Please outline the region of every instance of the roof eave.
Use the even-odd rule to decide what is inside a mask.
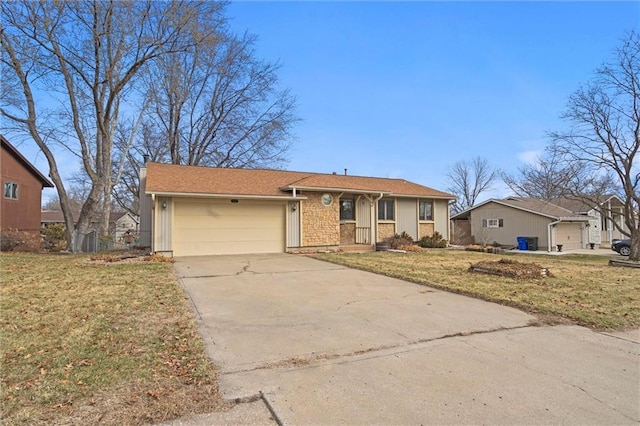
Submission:
[[[437,199],[450,200],[454,200],[458,197],[452,196],[436,195],[432,195],[418,194],[420,195],[412,194],[402,194],[390,193],[390,196],[393,196],[399,198],[420,198]]]
[[[560,217],[556,219],[560,221],[563,222],[589,222],[591,218],[587,217],[581,217],[572,216],[568,217]]]
[[[268,200],[296,200],[307,199],[307,197],[295,196],[297,197],[282,195],[284,196],[251,194],[223,194],[201,193],[173,192],[148,190],[144,193],[148,195],[163,196],[184,198],[188,197],[193,198],[227,199],[245,199]]]

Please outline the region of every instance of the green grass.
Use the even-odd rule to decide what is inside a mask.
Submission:
[[[470,265],[485,260],[497,261],[505,256],[491,254],[450,250],[430,249],[422,252],[401,254],[385,252],[354,254],[323,254],[316,257],[324,260],[446,290],[516,307],[528,312],[545,316],[567,319],[578,324],[604,330],[624,330],[640,326],[640,269],[608,266],[608,258],[596,256],[507,256],[522,262],[535,262],[550,270],[554,277],[525,280],[468,272]]]
[[[0,314],[1,380],[0,387],[2,402],[0,419],[2,424],[32,424],[61,422],[65,419],[73,419],[73,423],[136,424],[161,421],[189,413],[219,409],[221,404],[215,381],[215,370],[204,353],[202,342],[196,331],[189,307],[168,263],[143,262],[125,263],[91,263],[86,256],[22,254],[3,254],[1,258]]]

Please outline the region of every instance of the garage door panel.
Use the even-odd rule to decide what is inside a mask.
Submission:
[[[580,224],[573,224],[568,223],[564,224],[558,224],[556,228],[556,244],[563,244],[563,250],[574,250],[582,248],[582,229]]]
[[[264,253],[283,252],[285,247],[285,204],[280,202],[256,201],[242,200],[238,203],[232,203],[228,200],[177,200],[175,205],[174,228],[174,256],[217,254]]]
[[[179,240],[183,241],[200,242],[214,242],[218,241],[222,242],[239,241],[253,241],[257,242],[264,241],[281,241],[278,235],[279,228],[267,229],[231,229],[219,229],[218,232],[204,232],[198,229],[183,229],[179,231],[180,236]]]
[[[187,230],[217,229],[221,230],[230,229],[244,230],[243,229],[256,229],[256,222],[260,223],[259,228],[270,229],[282,228],[282,218],[250,216],[219,218],[205,218],[194,216],[184,216],[177,225],[176,228]]]

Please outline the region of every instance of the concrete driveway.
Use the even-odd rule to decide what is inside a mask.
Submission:
[[[535,327],[535,317],[510,308],[304,257],[284,254],[178,258],[174,267],[195,308],[208,353],[221,372],[219,383],[225,398],[253,404],[249,418],[234,418],[233,423],[332,424],[636,424],[640,421],[640,337],[637,332],[613,334],[598,333],[576,326]],[[205,417],[175,424],[200,424],[225,423],[224,419]]]

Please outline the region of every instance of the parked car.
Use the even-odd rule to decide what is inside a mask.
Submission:
[[[614,239],[612,242],[611,249],[619,253],[620,255],[627,256],[630,254],[631,248],[631,240],[629,239],[624,239],[620,240]]]

